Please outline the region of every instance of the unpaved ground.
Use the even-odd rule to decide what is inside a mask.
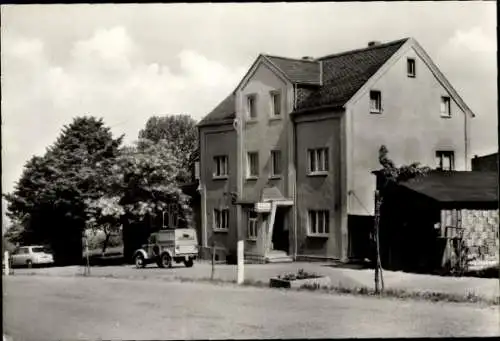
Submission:
[[[408,291],[430,291],[461,295],[465,295],[470,292],[485,298],[492,299],[500,295],[499,279],[465,277],[459,278],[412,274],[400,272],[384,271],[384,281],[387,288],[394,289],[400,289]],[[254,264],[245,264],[245,279],[268,282],[269,278],[285,272],[295,272],[299,269],[326,275],[330,277],[332,285],[353,288],[362,286],[367,287],[373,287],[374,274],[372,269],[360,270],[333,268],[327,264],[317,263],[295,262],[297,263],[266,264],[262,265]],[[112,276],[122,278],[140,277],[145,278],[162,278],[162,279],[179,277],[192,279],[209,278],[211,274],[211,265],[206,263],[196,263],[193,268],[186,268],[182,265],[177,265],[172,269],[159,269],[155,265],[151,265],[144,269],[136,269],[132,265],[92,267],[91,276]],[[47,268],[37,269],[14,269],[16,275],[33,273],[60,276],[74,276],[83,273],[83,267],[74,267]],[[237,278],[236,266],[232,265],[216,265],[215,278],[226,281],[233,281]]]
[[[294,292],[227,285],[169,282],[154,279],[139,280],[81,277],[12,276],[3,278],[4,332],[16,340],[95,339],[155,339],[266,338],[407,337],[494,336],[500,336],[498,307],[483,307],[467,304],[418,302],[362,297],[329,295],[307,292]]]

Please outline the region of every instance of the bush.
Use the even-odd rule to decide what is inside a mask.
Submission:
[[[291,281],[293,280],[308,279],[322,277],[314,273],[310,273],[306,272],[302,269],[299,269],[297,273],[289,273],[282,275],[278,275],[277,278],[279,279]]]

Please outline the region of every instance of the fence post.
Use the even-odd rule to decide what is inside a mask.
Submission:
[[[89,254],[88,243],[88,239],[89,238],[85,237],[85,246],[86,260],[86,264],[85,275],[88,276],[90,275],[90,269]]]
[[[8,276],[10,274],[10,270],[9,266],[10,264],[9,253],[10,252],[6,251],[4,253],[4,272],[5,276]]]

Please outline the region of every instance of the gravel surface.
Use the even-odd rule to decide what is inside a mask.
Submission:
[[[498,278],[450,277],[432,276],[389,271],[384,271],[384,280],[386,288],[410,291],[430,291],[461,295],[465,295],[470,292],[488,299],[493,299],[500,295],[500,287]],[[350,288],[363,287],[373,288],[374,272],[370,269],[358,270],[332,267],[327,264],[317,263],[295,262],[297,263],[281,263],[260,265],[256,264],[245,264],[245,278],[250,280],[268,282],[271,277],[287,272],[295,272],[301,268],[308,272],[316,272],[330,277],[332,285]],[[177,265],[172,269],[160,269],[154,265],[150,265],[144,269],[137,269],[132,265],[118,266],[110,266],[92,267],[91,276],[110,276],[124,278],[139,277],[144,278],[160,278],[165,279],[178,277],[194,279],[205,278],[210,278],[211,272],[210,264],[197,262],[193,268],[186,268],[182,265]],[[28,274],[41,274],[57,276],[75,276],[83,273],[83,267],[74,266],[68,267],[29,269],[14,269],[15,275]],[[235,265],[216,265],[215,278],[226,281],[235,281],[237,274]]]
[[[500,336],[498,307],[482,307],[470,304],[422,302],[347,296],[328,295],[310,292],[295,292],[226,285],[168,282],[153,279],[139,280],[81,277],[10,276],[3,278],[4,333],[18,340],[93,339],[128,339],[287,338],[414,337]]]

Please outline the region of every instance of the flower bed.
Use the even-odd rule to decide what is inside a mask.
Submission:
[[[270,279],[270,287],[279,288],[300,288],[306,286],[313,286],[322,287],[330,285],[330,278],[326,276],[320,275],[313,273],[308,273],[301,269],[296,273],[289,273],[275,277]]]

